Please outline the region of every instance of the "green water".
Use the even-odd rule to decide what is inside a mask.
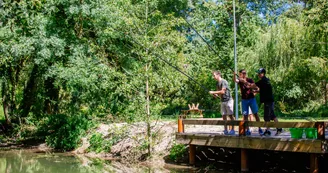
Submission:
[[[62,153],[57,153],[53,154],[49,153],[36,153],[32,151],[20,150],[15,150],[13,151],[0,151],[0,173],[100,173],[123,172],[121,173],[145,172],[150,173],[155,172],[164,173],[171,172],[178,173],[189,172],[193,172],[196,170],[190,169],[164,168],[153,168],[137,165],[125,165],[118,162],[101,160],[99,159],[90,159],[86,157],[66,154]]]
[[[76,157],[68,155],[62,154],[51,154],[37,153],[22,151],[2,151],[0,154],[0,172],[3,173],[77,173],[98,172],[102,172],[103,166],[101,165],[93,164],[87,165],[83,165],[83,161]]]

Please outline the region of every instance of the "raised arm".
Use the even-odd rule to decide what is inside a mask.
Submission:
[[[248,82],[244,79],[239,79],[239,82],[241,82],[245,84],[247,88],[254,89],[258,89],[257,85],[254,83],[250,83]]]

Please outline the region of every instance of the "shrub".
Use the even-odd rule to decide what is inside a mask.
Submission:
[[[103,137],[101,133],[96,133],[92,135],[89,141],[90,143],[90,147],[89,145],[88,151],[95,151],[97,153],[101,152],[103,149],[102,150],[103,142],[104,142]]]
[[[109,138],[108,139],[104,139],[104,136],[100,133],[95,133],[91,136],[89,141],[90,143],[90,145],[88,149],[88,152],[93,151],[97,153],[99,153],[103,151],[108,152],[110,152],[113,145],[114,145],[122,139],[126,134],[126,127],[121,127],[123,128],[116,128],[110,129],[110,134],[105,138]]]
[[[110,152],[113,144],[113,140],[112,139],[108,140],[104,140],[103,137],[104,136],[100,133],[96,133],[92,135],[89,142],[90,142],[90,145],[88,149],[88,152],[93,151],[97,153],[99,153],[103,151],[108,152]]]
[[[176,161],[181,158],[183,157],[187,150],[186,151],[186,146],[182,144],[174,144],[171,149],[170,151],[169,158],[174,161]]]
[[[50,147],[54,147],[56,149],[68,150],[72,150],[78,147],[81,142],[81,137],[85,134],[86,130],[90,128],[92,124],[87,118],[86,116],[82,115],[69,116],[64,114],[55,114],[57,115],[52,115],[46,118],[46,119],[43,125],[41,126],[40,130],[41,134],[42,132],[46,134],[46,142]]]

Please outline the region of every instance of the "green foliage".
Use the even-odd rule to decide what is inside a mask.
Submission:
[[[93,134],[89,140],[90,144],[89,149],[88,147],[88,151],[93,151],[97,153],[101,152],[101,150],[102,152],[104,147],[108,147],[105,144],[103,137],[101,133],[97,133]]]
[[[205,111],[203,117],[206,118],[220,118],[221,117],[221,113],[218,111],[207,111],[206,113]]]
[[[142,140],[140,144],[137,148],[139,151],[143,152],[147,150],[149,145],[151,145],[148,143],[150,142],[146,140]]]
[[[328,106],[326,105],[322,105],[318,107],[316,107],[318,108],[314,110],[312,114],[313,116],[313,114],[318,116],[319,117],[328,117]]]
[[[2,112],[1,110],[0,115],[0,121],[3,122],[4,122],[5,118],[3,113]],[[0,106],[0,108],[1,108],[1,107]]]
[[[185,145],[181,144],[177,144],[175,143],[172,147],[170,151],[169,158],[174,161],[176,161],[184,156],[187,152],[187,147]]]
[[[3,143],[7,142],[7,138],[5,136],[1,135],[0,136],[0,142]]]
[[[72,150],[78,147],[81,143],[81,138],[86,134],[86,130],[90,128],[92,125],[91,121],[85,116],[81,115],[70,116],[62,114],[55,114],[57,115],[52,115],[46,118],[46,119],[43,125],[41,126],[40,131],[46,132],[47,133],[46,138],[46,142],[50,147],[54,147],[56,149],[68,150]]]
[[[97,153],[99,153],[103,151],[105,152],[109,152],[111,151],[111,147],[117,143],[121,140],[126,136],[126,127],[124,126],[119,128],[114,126],[114,127],[110,129],[109,133],[107,136],[103,136],[102,134],[97,132],[93,134],[92,135],[89,140],[90,145],[88,149],[89,152],[93,151]]]
[[[234,86],[232,80],[233,54],[234,42],[233,37],[232,2],[172,0],[152,1],[119,0],[113,1],[98,0],[94,1],[23,0],[17,1],[3,0],[0,12],[0,67],[2,106],[1,110],[7,110],[5,117],[0,110],[0,118],[17,125],[33,125],[42,126],[39,131],[44,133],[48,142],[57,148],[71,149],[77,146],[80,136],[88,128],[82,124],[75,129],[72,124],[78,120],[85,124],[81,114],[96,119],[110,117],[115,121],[149,121],[162,114],[176,114],[190,103],[200,103],[200,109],[219,111],[219,100],[213,98],[197,84],[160,60],[159,56],[192,77],[199,83],[214,91],[215,84],[210,71],[218,69],[229,82],[232,90]],[[317,114],[323,116],[325,83],[328,79],[327,75],[328,33],[327,0],[307,1],[303,5],[294,1],[254,1],[246,0],[236,2],[238,69],[244,68],[250,72],[249,76],[257,80],[253,71],[260,67],[266,68],[273,85],[278,111],[287,114],[296,111],[310,112],[308,106],[314,102],[319,106]],[[206,45],[181,17],[178,11],[184,11],[187,19],[218,53],[211,52]],[[149,99],[151,118],[146,115],[146,80],[149,84]],[[206,117],[216,117],[216,114],[206,114]],[[151,145],[152,141],[147,141],[144,145]],[[73,133],[64,134],[66,129]],[[16,131],[23,130],[17,126]],[[19,133],[25,136],[29,134]]]

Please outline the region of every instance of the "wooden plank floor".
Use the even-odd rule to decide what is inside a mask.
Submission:
[[[327,140],[323,141],[315,139],[305,139],[307,138],[299,139],[292,139],[289,132],[287,130],[278,136],[275,136],[275,131],[271,130],[272,135],[270,137],[264,136],[260,136],[257,131],[252,132],[251,136],[226,135],[221,132],[208,132],[176,133],[176,139],[178,143],[194,145],[203,146],[208,146],[225,147],[234,148],[253,149],[266,150],[283,151],[294,152],[317,153],[327,153]],[[326,140],[328,136],[326,135]],[[328,134],[327,132],[324,134]]]

